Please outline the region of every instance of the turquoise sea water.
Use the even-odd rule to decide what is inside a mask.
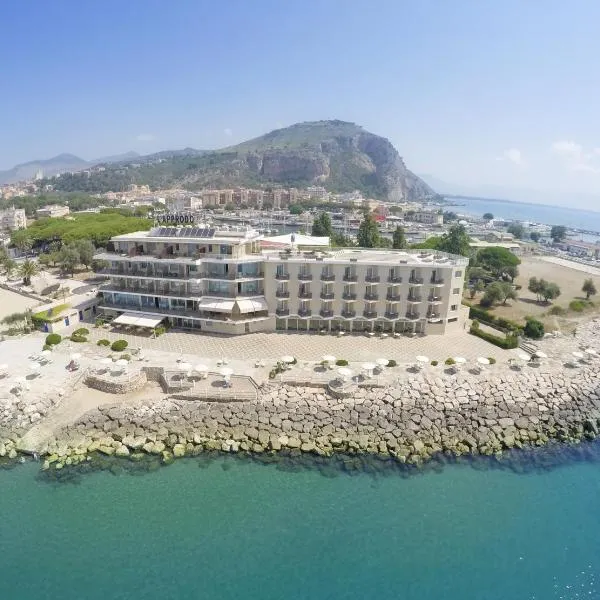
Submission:
[[[600,212],[580,210],[566,207],[561,207],[529,203],[513,202],[467,198],[453,198],[448,200],[461,205],[451,209],[459,213],[480,216],[487,212],[491,212],[496,218],[502,218],[512,220],[531,221],[551,225],[564,225],[568,227],[591,231],[600,232]]]
[[[42,482],[36,475],[38,466],[30,464],[0,473],[0,598],[27,600],[46,598],[67,600],[146,599],[316,599],[491,600],[600,598],[600,463],[577,463],[547,472],[523,475],[497,470],[477,470],[467,466],[449,466],[441,472],[402,478],[398,473],[377,477],[366,475],[323,477],[316,469],[290,473],[248,461],[217,460],[201,470],[192,458],[142,476],[95,473],[74,484]]]

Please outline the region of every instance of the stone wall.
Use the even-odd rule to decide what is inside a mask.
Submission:
[[[128,379],[111,380],[106,377],[93,374],[88,374],[84,381],[87,386],[106,393],[115,394],[124,394],[131,393],[140,389],[147,383],[147,377],[145,372],[141,371],[131,375]]]

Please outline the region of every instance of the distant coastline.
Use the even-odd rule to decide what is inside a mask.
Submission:
[[[525,205],[525,206],[542,207],[552,209],[567,209],[570,211],[574,211],[586,213],[596,213],[600,218],[600,211],[588,209],[575,208],[561,205],[557,205],[542,203],[529,202],[487,197],[446,194],[440,194],[447,200],[460,200],[462,199],[481,202],[490,202],[506,204]],[[451,201],[450,204],[454,204]]]

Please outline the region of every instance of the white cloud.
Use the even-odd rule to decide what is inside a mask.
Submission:
[[[501,156],[496,159],[499,161],[507,161],[519,167],[526,167],[526,162],[524,159],[520,150],[516,148],[511,148],[506,150],[505,150]]]
[[[224,129],[224,133],[227,137],[231,137],[233,134],[233,133],[232,129],[228,128],[226,128]]]
[[[561,140],[552,143],[550,148],[552,153],[560,159],[568,170],[575,172],[600,173],[600,162],[598,158],[600,155],[600,148],[595,148],[588,152],[584,149],[582,145],[571,140]]]
[[[147,142],[154,141],[156,137],[152,134],[148,133],[145,133],[137,135],[136,139],[141,142]]]

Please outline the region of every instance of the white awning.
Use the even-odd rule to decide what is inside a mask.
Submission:
[[[247,313],[263,311],[268,310],[268,306],[266,300],[258,298],[260,299],[249,299],[237,300],[237,304],[239,309],[241,313]]]
[[[234,300],[223,300],[211,298],[206,298],[199,301],[198,306],[199,310],[203,310],[215,312],[223,312],[228,313],[232,311],[234,304]]]
[[[154,328],[158,326],[164,318],[149,314],[123,313],[123,314],[114,319],[112,323],[117,324],[129,325],[141,327]]]

